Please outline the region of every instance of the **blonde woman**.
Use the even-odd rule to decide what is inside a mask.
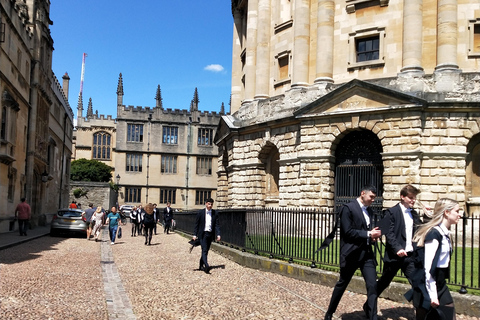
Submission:
[[[94,221],[94,227],[92,232],[95,238],[95,240],[97,243],[100,232],[100,230],[103,225],[104,213],[102,207],[98,206],[100,207],[97,207],[93,215],[92,216],[91,221]]]
[[[414,294],[413,301],[416,308],[416,319],[424,319],[427,317],[437,319],[456,319],[453,299],[447,286],[446,279],[449,279],[450,265],[450,257],[452,250],[450,231],[451,226],[457,224],[462,215],[458,202],[448,198],[442,198],[436,202],[431,219],[420,227],[415,234],[413,241],[417,243],[417,246],[425,248],[424,266],[425,272],[425,285],[428,296],[423,297],[418,290],[416,295]]]

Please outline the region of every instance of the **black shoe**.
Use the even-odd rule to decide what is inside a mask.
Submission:
[[[363,309],[365,313],[367,319],[371,317],[369,317],[369,312],[367,303],[366,301],[363,305]]]
[[[147,241],[145,241],[145,245],[147,245]]]
[[[326,313],[324,319],[325,320],[332,320],[332,314],[328,313]]]

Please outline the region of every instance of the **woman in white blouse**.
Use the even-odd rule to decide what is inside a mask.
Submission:
[[[414,237],[413,241],[417,242],[417,246],[425,248],[425,258],[424,262],[425,276],[425,286],[428,293],[429,297],[422,297],[430,300],[430,309],[428,310],[419,305],[416,310],[416,319],[424,319],[427,315],[436,319],[456,319],[453,299],[447,286],[446,281],[449,277],[450,270],[449,266],[452,249],[452,244],[450,234],[450,229],[452,225],[457,224],[462,215],[458,202],[454,200],[446,198],[442,198],[436,202],[431,219],[420,227]]]

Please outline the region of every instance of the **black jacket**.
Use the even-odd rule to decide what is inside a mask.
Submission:
[[[206,209],[200,209],[196,216],[196,220],[194,230],[194,234],[197,238],[201,239],[203,237],[205,226],[205,221]],[[214,231],[216,236],[220,236],[220,231],[219,214],[215,211],[217,210],[212,209],[211,211],[212,219],[212,231],[213,233]]]

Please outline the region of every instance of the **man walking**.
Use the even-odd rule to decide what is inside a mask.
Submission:
[[[220,231],[219,216],[216,211],[212,209],[214,200],[210,198],[205,200],[205,209],[201,209],[197,214],[195,223],[193,240],[200,239],[201,251],[202,251],[199,266],[199,270],[203,270],[206,274],[210,272],[210,267],[207,259],[209,250],[216,233],[216,240],[220,242]]]
[[[163,215],[164,217],[164,233],[166,233],[168,234],[170,229],[173,217],[173,209],[169,206],[171,206],[171,202],[167,202],[166,206],[164,209]]]
[[[95,210],[93,207],[93,203],[89,203],[89,208],[85,210],[82,214],[85,217],[87,226],[87,241],[88,239],[89,241],[93,226],[95,223],[94,219],[92,222],[92,217],[95,212]]]
[[[26,199],[25,198],[21,198],[21,203],[18,204],[15,210],[15,217],[18,219],[20,236],[27,236],[27,233],[28,223],[31,217],[31,210],[30,205],[26,203]]]
[[[341,251],[340,254],[340,279],[335,285],[328,309],[325,315],[325,320],[331,320],[334,312],[335,312],[343,294],[347,287],[355,271],[360,268],[365,281],[367,292],[367,302],[364,310],[367,316],[370,320],[377,320],[377,314],[376,271],[376,263],[374,254],[372,248],[372,244],[381,236],[381,232],[378,227],[371,229],[373,216],[373,211],[369,206],[372,204],[376,196],[376,188],[372,186],[363,187],[359,197],[342,207],[340,214]]]
[[[413,271],[415,270],[413,255],[413,250],[412,239],[414,234],[421,222],[419,215],[413,208],[416,201],[416,197],[420,190],[410,184],[403,187],[400,192],[400,202],[392,208],[387,209],[385,220],[388,224],[388,231],[386,231],[386,249],[384,259],[384,265],[382,277],[377,281],[377,295],[379,296],[388,286],[397,273],[400,268],[409,281]]]

